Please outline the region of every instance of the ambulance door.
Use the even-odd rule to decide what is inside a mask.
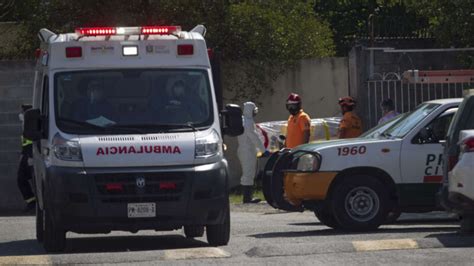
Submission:
[[[43,132],[43,136],[39,141],[35,141],[33,149],[34,163],[35,176],[37,191],[38,193],[42,193],[42,180],[44,180],[46,173],[46,163],[47,157],[50,151],[49,146],[48,140],[49,122],[49,111],[50,103],[49,99],[50,95],[49,83],[49,79],[46,74],[43,78],[42,87],[37,89],[41,91],[38,98],[39,103],[39,107],[41,115],[44,121],[41,126]],[[39,199],[43,199],[40,196]],[[39,203],[42,204],[42,202]]]
[[[441,185],[443,172],[442,167],[442,158],[443,148],[440,141],[445,139],[448,128],[457,108],[449,108],[435,118],[429,123],[417,132],[414,136],[404,140],[402,146],[401,161],[402,184],[398,185],[400,196],[400,205],[405,206],[410,206],[431,207],[436,205],[436,195]]]

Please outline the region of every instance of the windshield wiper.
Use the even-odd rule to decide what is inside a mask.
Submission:
[[[129,128],[117,126],[115,124],[103,126],[98,125],[83,121],[81,121],[65,118],[58,118],[58,121],[63,122],[69,123],[83,127],[89,128],[92,129],[96,129],[104,131],[108,131],[112,133],[115,132],[114,129],[131,132],[136,133],[143,134],[142,130],[131,128]]]

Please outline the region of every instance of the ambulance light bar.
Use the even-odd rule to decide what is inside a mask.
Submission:
[[[140,35],[138,34],[147,35],[165,35],[176,34],[181,31],[181,26],[144,26],[142,27],[96,27],[78,28],[74,31],[80,36],[100,36],[123,35]]]

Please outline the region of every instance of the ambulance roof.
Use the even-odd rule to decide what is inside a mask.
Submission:
[[[160,26],[161,28],[142,27],[92,28],[79,28],[73,33],[56,34],[46,29],[40,30],[39,36],[42,41],[41,64],[51,69],[72,70],[104,69],[119,68],[158,68],[193,67],[210,68],[210,64],[206,45],[203,35],[206,29],[202,26],[198,26],[190,32],[181,31],[180,26]],[[172,28],[169,32],[155,32],[167,29]]]

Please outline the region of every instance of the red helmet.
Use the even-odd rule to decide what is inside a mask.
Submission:
[[[338,102],[340,106],[353,106],[357,103],[356,102],[352,97],[348,96],[346,97],[339,98],[339,101]]]
[[[287,99],[287,104],[297,104],[302,102],[301,98],[298,94],[294,93],[290,93]]]

